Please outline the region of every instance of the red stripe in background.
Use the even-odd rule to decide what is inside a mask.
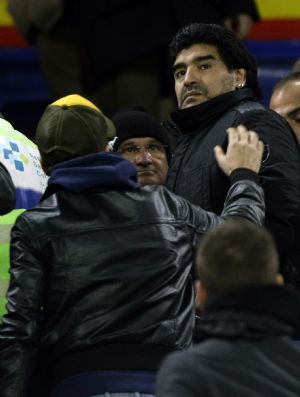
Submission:
[[[255,24],[252,30],[251,34],[250,39],[259,40],[269,40],[292,39],[300,39],[300,19],[275,19],[273,20],[264,20]]]
[[[29,46],[29,45],[23,37],[19,34],[14,26],[4,26],[0,27],[0,47],[11,47],[24,48]]]

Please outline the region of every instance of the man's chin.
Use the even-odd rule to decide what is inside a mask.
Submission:
[[[153,177],[139,177],[138,180],[139,185],[143,186],[148,185],[155,185],[159,184],[158,181],[158,179]]]
[[[138,181],[139,185],[143,186],[148,185],[154,185],[161,184],[159,179],[158,175],[148,172],[150,173],[147,172],[143,173],[138,173]]]

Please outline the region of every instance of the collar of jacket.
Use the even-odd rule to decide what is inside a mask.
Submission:
[[[203,317],[198,321],[195,332],[195,336],[196,342],[211,337],[216,337],[252,339],[264,339],[271,336],[292,335],[296,327],[299,320],[300,310],[300,304],[299,295],[291,288],[287,286],[269,285],[244,288],[232,293],[209,300],[205,308]]]
[[[229,109],[244,101],[253,100],[254,98],[252,90],[248,88],[244,88],[222,94],[205,102],[195,106],[175,111],[171,114],[171,118],[182,133],[191,133],[197,130],[201,125],[201,129],[207,127],[212,123],[213,123],[225,112]]]
[[[51,175],[48,181],[48,186],[42,199],[44,199],[59,190],[66,190],[78,193],[94,188],[113,189],[131,190],[137,187],[137,170],[135,166],[118,154],[114,153],[109,153],[102,152],[80,157],[67,161],[59,163],[51,169]]]

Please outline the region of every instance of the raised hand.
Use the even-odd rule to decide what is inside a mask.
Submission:
[[[228,137],[229,141],[226,153],[225,154],[221,146],[217,145],[214,149],[215,156],[219,166],[225,174],[229,176],[234,169],[241,168],[248,168],[258,173],[260,168],[264,148],[264,144],[259,138],[256,132],[247,130],[245,126],[241,125],[235,128],[232,127],[227,129]]]

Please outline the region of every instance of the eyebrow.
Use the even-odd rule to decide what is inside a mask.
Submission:
[[[134,142],[125,142],[127,143],[122,143],[119,148],[122,148],[130,146],[140,146],[140,145]],[[154,143],[159,143],[161,142],[153,138],[151,138],[149,142],[144,145],[146,145]]]
[[[216,59],[214,55],[208,54],[209,55],[199,56],[195,57],[192,61],[193,62],[200,62],[208,60],[214,60]],[[173,73],[180,68],[184,67],[187,65],[183,62],[181,62],[174,65],[173,65],[172,69]]]

